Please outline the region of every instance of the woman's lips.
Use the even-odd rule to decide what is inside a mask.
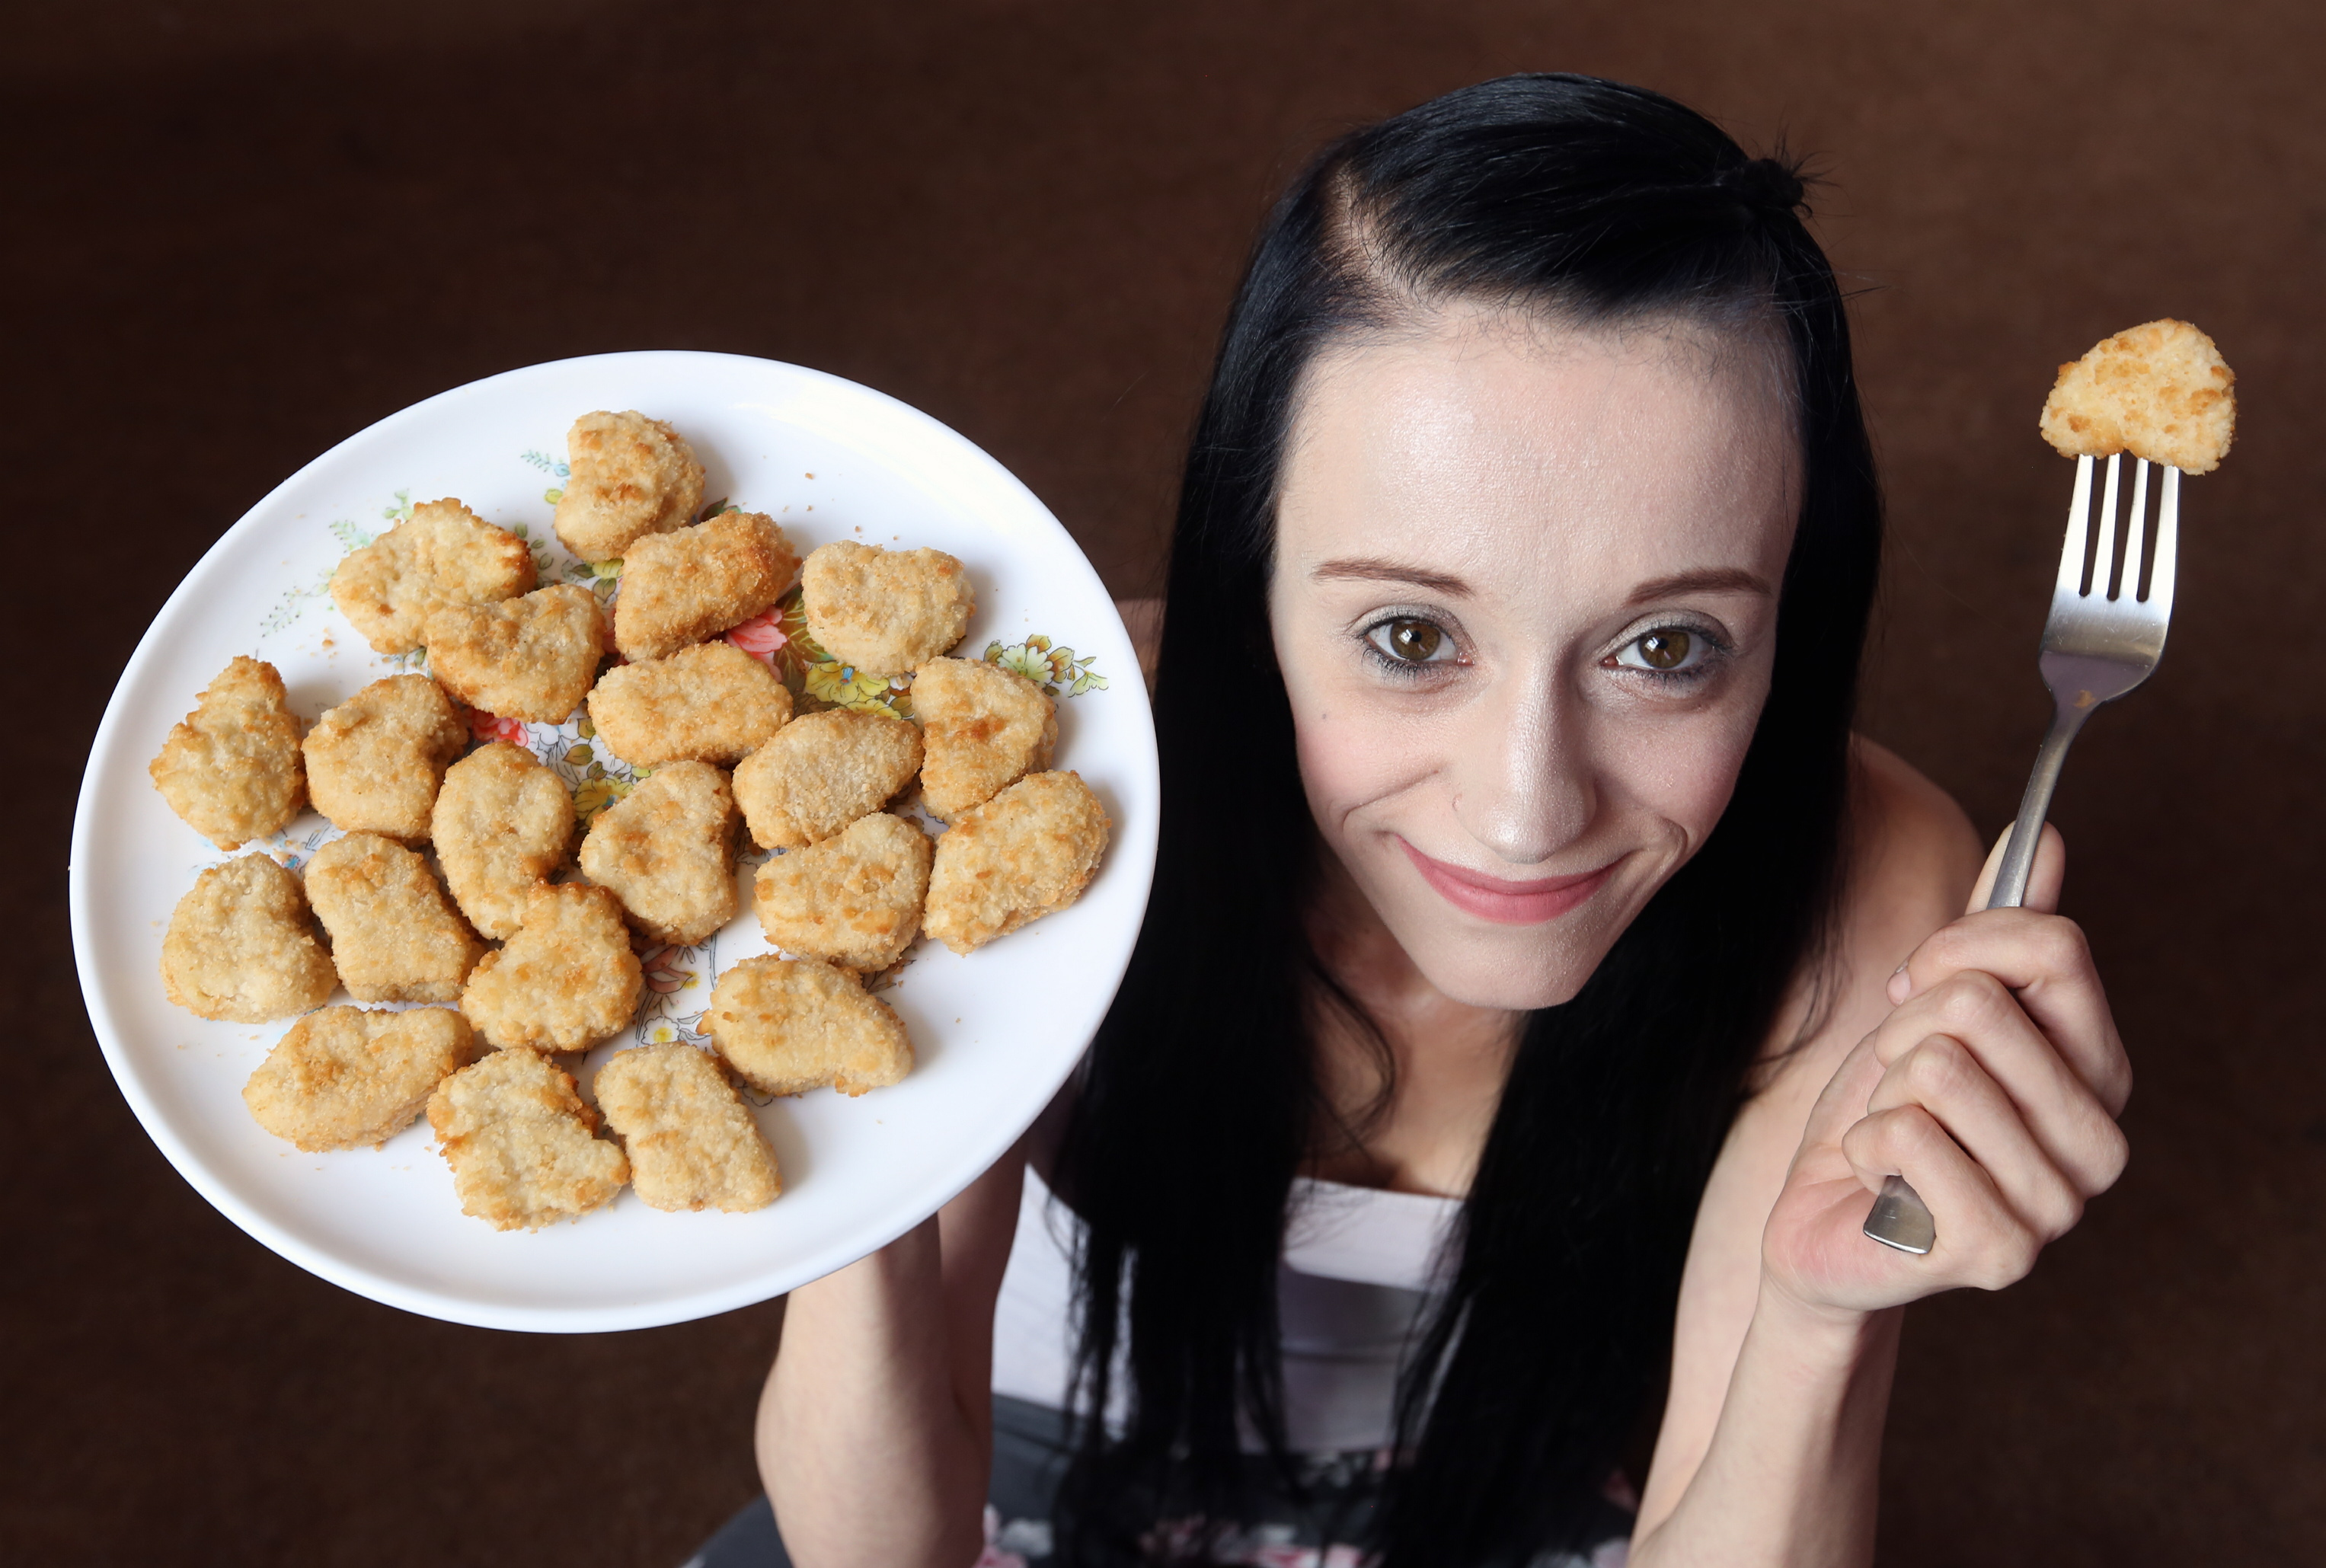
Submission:
[[[1509,881],[1433,859],[1400,838],[1399,842],[1421,876],[1440,895],[1461,910],[1498,924],[1537,924],[1559,917],[1588,900],[1610,877],[1618,861],[1587,873],[1531,881]]]

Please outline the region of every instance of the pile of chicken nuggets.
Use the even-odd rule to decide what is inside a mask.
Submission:
[[[465,1213],[501,1229],[534,1229],[602,1208],[628,1183],[655,1209],[755,1211],[781,1192],[777,1165],[738,1088],[784,1096],[828,1086],[851,1097],[899,1081],[915,1061],[904,1023],[867,985],[925,932],[963,955],[1077,899],[1108,845],[1109,818],[1077,774],[1053,770],[1055,700],[1037,683],[993,663],[951,657],[976,607],[962,562],[940,552],[833,543],[801,559],[773,518],[731,508],[701,520],[703,468],[675,430],[637,413],[594,413],[575,422],[555,532],[580,559],[623,562],[611,618],[586,588],[539,585],[527,543],[451,498],[432,502],[342,561],[330,585],[334,603],[377,653],[425,653],[429,672],[375,680],[303,728],[273,665],[238,656],[213,680],[150,765],[154,785],[182,819],[228,853],[284,829],[309,804],[341,831],[297,872],[257,851],[208,867],[176,906],[162,947],[168,998],[203,1018],[254,1023],[296,1018],[244,1088],[261,1127],[306,1152],[379,1146],[426,1114]],[[681,1042],[625,1049],[601,1064],[587,1095],[561,1062],[628,1028],[645,992],[641,949],[698,944],[735,918],[738,823],[772,857],[756,874],[752,898],[771,952],[719,974],[702,1025],[716,1053]],[[809,636],[858,673],[911,678],[913,719],[837,708],[795,715],[793,694],[768,665],[720,638],[778,601],[797,578]],[[581,833],[572,793],[528,749],[502,741],[473,746],[468,713],[558,724],[585,705],[600,744],[633,766],[639,781]],[[915,795],[939,834],[903,812]],[[340,987],[358,1005],[324,1006]]]

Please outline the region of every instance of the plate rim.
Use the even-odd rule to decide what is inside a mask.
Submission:
[[[379,438],[439,405],[479,394],[498,384],[581,367],[693,360],[777,369],[875,403],[963,449],[1059,532],[1121,625],[1112,593],[1065,524],[1008,466],[944,422],[875,387],[794,362],[719,351],[675,348],[623,350],[517,366],[438,392],[349,433],[269,488],[211,542],[154,613],[116,678],[88,749],[75,803],[68,860],[69,921],[77,977],[93,1035],[113,1080],[144,1132],[181,1179],[235,1226],[284,1259],[358,1296],[441,1321],[515,1332],[619,1332],[694,1321],[768,1301],[878,1250],[929,1217],[914,1216],[807,1257],[811,1271],[780,1291],[765,1287],[766,1275],[653,1302],[566,1307],[497,1304],[414,1285],[377,1274],[310,1244],[247,1204],[180,1139],[124,1045],[95,962],[88,880],[100,781],[116,770],[129,695],[156,658],[165,626],[172,627],[213,561],[308,476],[350,447]],[[1151,891],[1158,823],[1150,820],[1126,836],[1118,830],[1107,858],[1116,874],[1134,876],[1142,909]],[[987,1134],[965,1145],[981,1151],[965,1177],[928,1211],[935,1214],[1003,1155],[1027,1128],[1000,1122],[1005,1137]],[[1122,682],[1138,709],[1146,775],[1154,780],[1158,812],[1161,792],[1150,702],[1143,680]],[[1078,1053],[1043,1099],[1046,1106],[1077,1067]],[[1118,969],[1108,1006],[1123,976]]]

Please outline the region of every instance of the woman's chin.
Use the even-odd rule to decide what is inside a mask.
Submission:
[[[1411,954],[1423,975],[1435,988],[1452,1000],[1470,1007],[1512,1011],[1528,1011],[1562,1005],[1577,995],[1596,967],[1596,954],[1585,960],[1565,949],[1549,951],[1533,944],[1511,944],[1514,951],[1482,951],[1477,946],[1448,944],[1445,951]]]

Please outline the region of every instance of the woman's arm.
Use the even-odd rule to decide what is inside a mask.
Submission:
[[[1996,1288],[2026,1273],[2042,1245],[2075,1223],[2083,1198],[2107,1186],[2122,1165],[2124,1144],[2111,1119],[2129,1085],[2121,1050],[2079,935],[2052,914],[2065,858],[2051,835],[2028,912],[1976,913],[1937,930],[1948,901],[1959,907],[1970,857],[1958,812],[1893,756],[1862,747],[1868,822],[1843,940],[1849,977],[1833,1018],[1740,1116],[1705,1196],[1683,1286],[1670,1400],[1633,1542],[1633,1563],[1861,1563],[1871,1560],[1879,1445],[1903,1303],[1967,1284]],[[1890,1252],[1856,1233],[1882,1176],[1901,1169],[1934,1204],[1942,1241],[1926,1259]]]
[[[995,1304],[1014,1233],[1030,1135],[935,1217],[870,1257],[789,1294],[777,1356],[759,1403],[757,1460],[786,1547],[797,1567],[961,1568],[980,1555],[991,1452],[991,1368]]]

